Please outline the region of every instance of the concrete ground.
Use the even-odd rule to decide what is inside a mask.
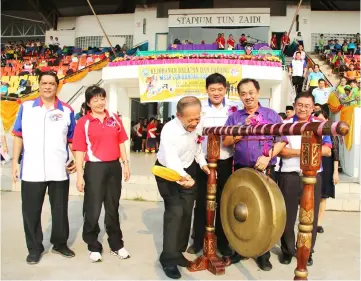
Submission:
[[[126,247],[131,254],[131,258],[127,260],[121,260],[109,255],[109,251],[106,234],[102,231],[98,239],[103,242],[104,248],[103,263],[91,264],[87,256],[87,249],[81,237],[82,225],[82,197],[70,196],[69,209],[70,231],[69,245],[76,253],[76,258],[68,259],[49,252],[51,246],[49,241],[51,226],[49,204],[47,199],[44,204],[42,220],[44,235],[44,244],[46,251],[38,265],[29,265],[24,262],[27,254],[22,223],[20,192],[1,192],[1,279],[75,280],[86,279],[98,280],[118,279],[158,280],[167,279],[158,262],[158,258],[162,245],[162,228],[163,204],[159,202],[128,201],[122,199],[120,209],[120,219]],[[360,213],[344,212],[329,212],[325,216],[324,223],[325,233],[319,234],[314,256],[314,265],[309,268],[309,278],[327,280],[360,280]],[[278,262],[279,246],[272,248],[271,261],[273,265],[273,270],[269,272],[264,272],[258,269],[253,258],[227,268],[224,276],[214,276],[208,271],[189,273],[186,269],[180,268],[184,279],[205,280],[266,279],[270,280],[293,279],[293,272],[296,266],[295,258],[290,265],[283,265]],[[103,220],[105,215],[101,214],[101,229],[104,229]],[[194,260],[195,256],[186,254],[188,258]]]

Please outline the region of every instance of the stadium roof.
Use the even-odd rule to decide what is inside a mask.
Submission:
[[[64,17],[88,15],[92,14],[91,10],[88,5],[87,0],[1,0],[1,7],[2,19],[8,15],[24,17],[42,21],[46,23],[48,27],[52,27],[56,21],[56,17]],[[153,5],[156,4],[161,5],[165,3],[173,3],[172,8],[212,8],[214,0],[125,0],[90,0],[97,14],[112,14],[133,13],[137,6]],[[304,0],[303,3],[311,5],[311,10],[346,11],[360,11],[360,0]],[[271,2],[278,2],[278,4],[286,6],[288,4],[297,4],[299,0],[257,0],[257,7],[268,7]],[[241,8],[244,4],[248,7],[252,4],[251,1],[238,1]],[[232,4],[236,3],[233,0]]]

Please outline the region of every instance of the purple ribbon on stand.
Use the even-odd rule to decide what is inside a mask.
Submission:
[[[259,125],[269,124],[269,122],[265,121],[263,118],[261,114],[257,115],[255,115],[250,118],[250,125],[254,126]],[[262,156],[269,157],[269,150],[270,150],[267,142],[265,137],[260,137],[260,140],[264,141],[263,154],[264,155]]]

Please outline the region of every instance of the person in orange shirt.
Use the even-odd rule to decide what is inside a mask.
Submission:
[[[344,73],[345,78],[349,81],[351,80],[355,80],[360,77],[360,73],[353,69],[355,68],[354,64],[350,64],[349,66],[349,70]]]

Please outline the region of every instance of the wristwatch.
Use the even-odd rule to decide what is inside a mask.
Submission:
[[[121,163],[124,164],[128,164],[129,162],[129,160],[122,160]]]

